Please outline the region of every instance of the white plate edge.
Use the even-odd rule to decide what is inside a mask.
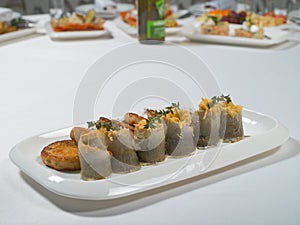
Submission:
[[[36,27],[31,27],[33,28],[28,28],[20,30],[18,30],[16,31],[3,34],[0,35],[0,42],[2,42],[15,39],[33,34],[35,33],[37,29]]]

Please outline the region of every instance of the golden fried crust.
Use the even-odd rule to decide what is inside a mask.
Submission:
[[[128,113],[125,115],[124,122],[132,126],[134,126],[134,125],[139,123],[141,120],[145,119],[144,117],[137,115],[139,114],[132,113]]]
[[[150,118],[151,118],[155,116],[155,111],[151,109],[146,109],[146,113],[149,119]]]
[[[62,140],[64,141],[59,141],[52,143],[45,147],[44,148],[41,153],[41,158],[44,164],[54,169],[59,170],[70,170],[68,171],[80,170],[80,165],[78,149],[76,144],[75,141],[71,140]]]
[[[110,122],[111,120],[105,117],[100,117],[98,121],[99,122]]]

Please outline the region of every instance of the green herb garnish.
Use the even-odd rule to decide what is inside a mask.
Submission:
[[[88,128],[95,128],[97,129],[104,128],[108,131],[113,130],[119,130],[119,126],[118,126],[110,121],[103,122],[97,121],[98,122],[89,121],[91,122],[87,122],[88,126]]]
[[[215,24],[215,25],[218,24],[218,20],[219,22],[218,17],[212,15],[208,15],[208,18],[212,20]]]
[[[96,126],[96,123],[93,121],[89,121],[88,123],[87,121],[88,127],[88,128],[92,128]]]
[[[25,20],[20,17],[18,18],[13,19],[10,21],[10,25],[13,26],[17,27],[18,28],[23,28],[28,27],[28,21]]]
[[[151,117],[153,118],[146,119],[146,124],[144,126],[145,129],[151,128],[152,129],[156,128],[155,123],[156,122],[161,123],[161,119],[158,117]]]
[[[230,95],[225,96],[223,95],[220,96],[224,98],[223,99],[227,102],[225,103],[228,103],[232,102]]]
[[[171,106],[165,107],[165,109],[161,110],[155,110],[154,113],[154,117],[157,116],[165,116],[169,113],[174,114],[174,109],[179,109],[180,107],[179,102],[175,103],[171,103]]]
[[[167,112],[164,110],[155,110],[154,113],[154,117],[166,116]]]
[[[161,119],[160,118],[161,116],[165,116],[170,113],[172,114],[176,113],[174,111],[174,109],[179,109],[180,105],[178,101],[177,103],[171,103],[171,105],[167,107],[164,108],[166,109],[158,110],[154,110],[154,114],[151,118],[147,119],[146,120],[146,125],[143,127],[146,129],[151,128],[155,128],[155,127],[154,123],[157,122],[161,123]]]
[[[233,102],[232,101],[230,95],[225,95],[223,94],[219,96],[215,96],[211,98],[211,101],[209,101],[208,106],[209,109],[213,107],[216,103],[219,103],[225,101],[227,103]]]

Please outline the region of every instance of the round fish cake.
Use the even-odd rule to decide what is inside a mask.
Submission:
[[[79,157],[78,148],[74,140],[63,140],[63,141],[59,141],[52,143],[45,147],[44,148],[41,153],[41,158],[44,164],[54,169],[59,170],[67,170],[69,171],[80,170],[80,164]]]

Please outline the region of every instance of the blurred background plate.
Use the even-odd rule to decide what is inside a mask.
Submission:
[[[9,21],[13,19],[21,17],[21,14],[17,12],[12,11],[11,9],[7,8],[0,7],[0,21]]]
[[[118,27],[119,28],[126,33],[133,36],[136,35],[137,35],[138,31],[137,28],[131,26],[125,22],[119,17],[114,20],[115,23]],[[183,26],[181,25],[177,26],[179,27],[166,28],[165,33],[166,31],[166,35],[174,35],[180,32],[183,28]]]
[[[102,11],[95,9],[95,5],[93,4],[88,4],[79,6],[75,8],[75,12],[79,14],[86,14],[89,10],[94,9],[96,12],[98,16],[100,16],[105,19],[112,19],[116,18],[119,12],[124,11],[128,11],[134,8],[134,6],[133,4],[123,3],[117,3],[117,13],[113,13],[105,11]]]
[[[218,1],[211,1],[211,2],[195,4],[190,6],[189,9],[189,11],[195,15],[202,15],[202,14],[207,12],[211,10],[218,9],[224,9],[231,8],[233,7],[228,7],[228,5],[222,5],[220,8]],[[251,9],[250,5],[242,3],[237,3],[235,6],[236,11],[247,11]]]
[[[238,45],[243,46],[262,47],[266,47],[278,44],[288,40],[289,31],[286,31],[274,28],[270,29],[265,29],[265,37],[267,38],[261,39],[248,38],[240,37],[234,37],[234,29],[240,28],[242,25],[230,24],[229,27],[230,31],[229,32],[229,36],[212,35],[202,34],[200,32],[200,27],[185,26],[181,33],[185,37],[193,41],[199,42],[219,44]]]
[[[32,34],[36,32],[36,28],[25,28],[27,29],[23,29],[12,32],[7,33],[3,34],[0,35],[0,42],[2,42],[18,38],[26,36]]]
[[[72,39],[77,39],[94,38],[101,37],[109,34],[109,32],[106,28],[103,30],[82,31],[73,31],[57,32],[53,31],[53,30],[49,22],[45,25],[45,26],[47,34],[48,34],[50,38],[55,39],[67,39],[65,40]]]

